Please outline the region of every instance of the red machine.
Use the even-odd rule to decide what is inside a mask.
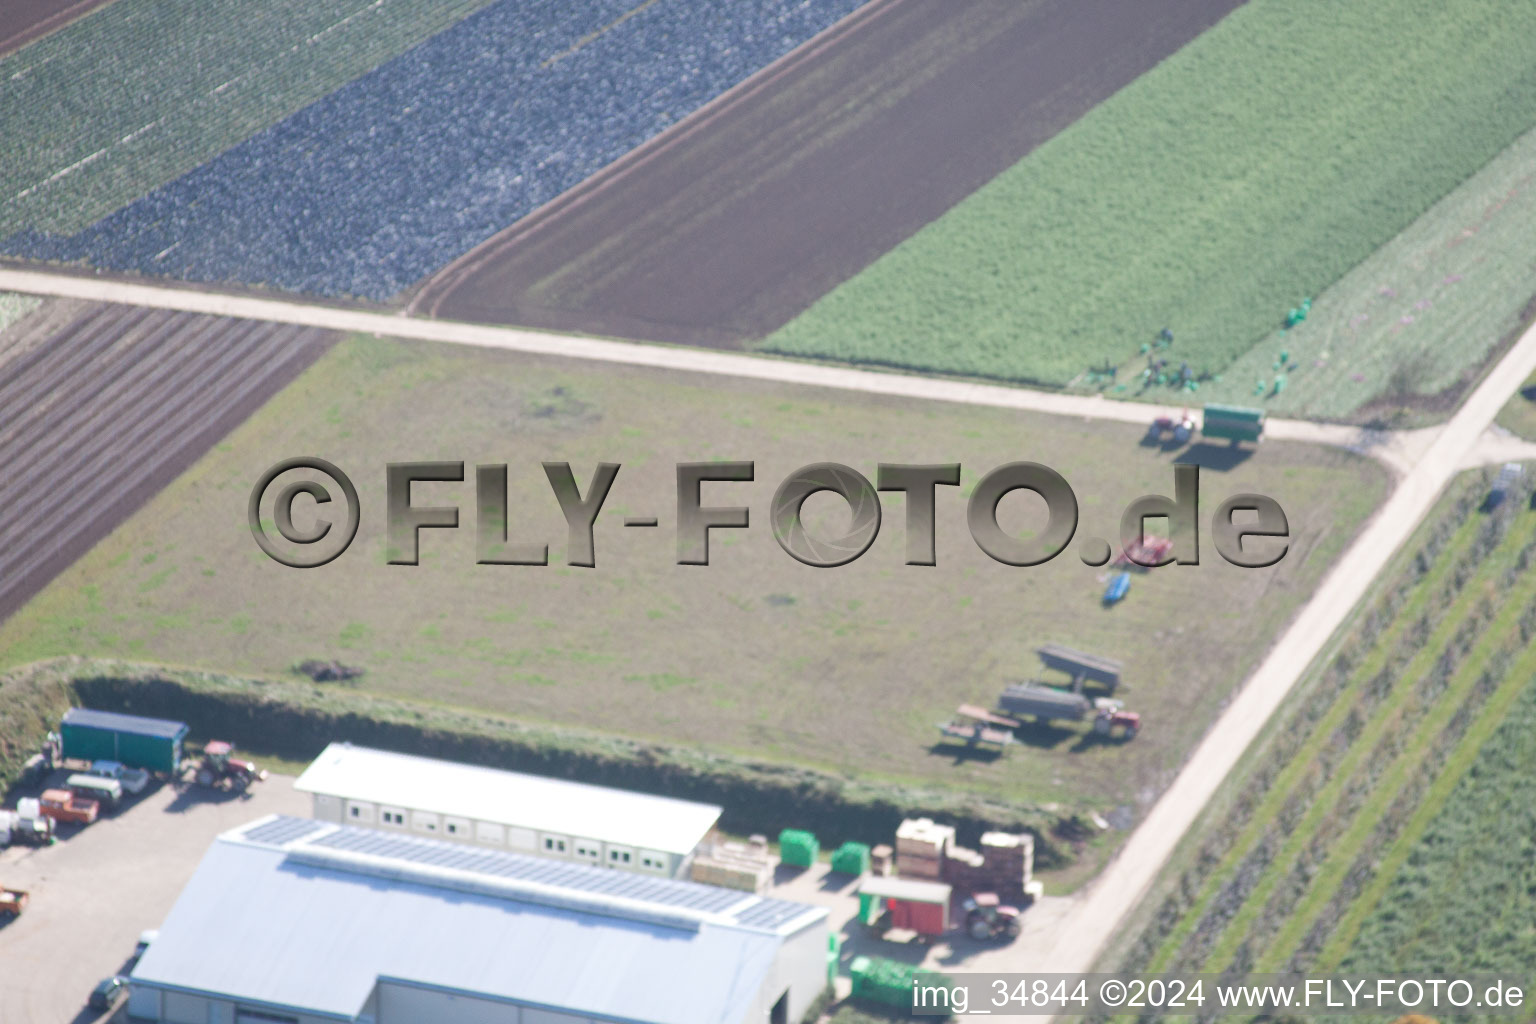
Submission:
[[[997,938],[1014,939],[1022,931],[1021,912],[1018,907],[1002,904],[995,893],[978,892],[963,902],[962,908],[966,915],[966,932],[974,939],[979,941]]]
[[[1144,571],[1163,562],[1171,556],[1174,542],[1169,538],[1144,536],[1127,547],[1123,548],[1112,564],[1112,568],[1136,571]]]
[[[50,789],[44,791],[40,798],[41,813],[57,822],[72,822],[84,825],[94,822],[100,814],[100,806],[97,801],[79,796],[66,789]]]
[[[958,926],[951,918],[953,888],[947,883],[908,878],[869,876],[862,881],[859,889],[860,916],[873,933],[881,937],[896,931],[913,933],[919,941],[931,941]],[[961,903],[965,933],[978,940],[998,938],[1012,939],[1021,932],[1021,908],[1003,904],[994,892],[977,892]]]
[[[234,749],[233,745],[225,741],[213,740],[204,745],[202,761],[198,765],[195,778],[199,785],[235,791],[245,791],[253,782],[265,781],[269,772],[259,769],[253,762],[237,759],[232,756]]]

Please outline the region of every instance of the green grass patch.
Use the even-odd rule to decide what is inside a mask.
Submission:
[[[274,0],[254,5],[235,0],[118,0],[0,60],[0,239],[23,229],[72,234],[156,187],[175,178],[415,45],[484,5],[489,0]]]
[[[0,332],[33,310],[42,301],[36,297],[10,293],[0,292]]]
[[[1512,433],[1527,440],[1536,441],[1536,373],[1524,382],[1519,392],[1514,395],[1500,412],[1496,420],[1497,424]]]
[[[1199,371],[1220,372],[1270,335],[1289,307],[1336,282],[1536,124],[1536,69],[1525,41],[1536,31],[1536,10],[1485,0],[1450,7],[1428,0],[1386,0],[1364,6],[1298,0],[1248,3],[822,300],[764,343],[772,351],[1064,386],[1097,364],[1137,365],[1139,347],[1167,325],[1176,333],[1172,356]],[[1496,339],[1476,338],[1459,347],[1483,350]],[[1350,362],[1341,342],[1335,365]]]
[[[0,663],[15,664],[71,653],[197,666],[262,678],[286,678],[306,658],[362,667],[361,691],[751,757],[847,776],[1038,805],[1137,812],[1155,795],[1382,497],[1386,475],[1375,462],[1342,450],[1270,442],[1226,470],[1201,475],[1205,516],[1232,492],[1269,493],[1289,513],[1291,552],[1272,572],[1237,569],[1218,558],[1204,529],[1202,563],[1139,574],[1125,603],[1108,610],[1099,605],[1105,582],[1070,550],[1044,567],[1012,568],[990,560],[969,537],[961,492],[994,467],[1025,458],[1058,467],[1078,493],[1081,536],[1113,536],[1123,507],[1142,493],[1171,493],[1173,454],[1139,445],[1140,427],[627,368],[579,365],[469,349],[355,338],[340,345],[0,628]],[[902,501],[886,495],[881,537],[859,561],[837,569],[809,569],[782,552],[765,517],[777,483],[807,462],[840,461],[874,478],[878,462],[961,461],[963,487],[938,492],[937,567],[906,567]],[[1071,729],[1035,731],[1005,756],[988,761],[939,745],[936,725],[963,702],[990,702],[1006,683],[1036,673],[1035,646],[1060,642],[1126,661],[1125,700],[1146,722],[1134,743],[1098,743]],[[362,527],[351,551],[320,570],[288,570],[258,552],[244,518],[249,489],[268,465],[297,453],[316,453],[350,472],[363,500]],[[416,502],[457,504],[461,529],[422,531],[422,565],[384,564],[384,464],[446,457],[470,463],[467,483],[417,485]],[[705,504],[747,504],[753,527],[713,532],[710,567],[677,566],[675,462],[754,458],[755,482],[705,485]],[[508,461],[513,539],[550,544],[547,568],[476,565],[473,464]],[[564,567],[567,529],[539,462],[568,460],[584,489],[598,460],[623,465],[596,529],[596,569]],[[1019,494],[1002,504],[1003,526],[1023,535],[1041,525]],[[624,530],[620,510],[661,517],[661,530]],[[806,504],[812,528],[835,502]],[[345,429],[326,414],[339,405]]]

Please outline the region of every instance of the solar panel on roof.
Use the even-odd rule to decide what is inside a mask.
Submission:
[[[736,921],[749,927],[757,927],[775,929],[802,915],[809,909],[807,906],[783,900],[766,899],[734,915]]]
[[[249,841],[278,846],[284,845],[294,840],[314,833],[325,827],[324,823],[309,819],[303,819],[285,816],[280,816],[272,820],[245,831],[242,836]]]
[[[314,839],[307,845],[426,865],[455,868],[482,874],[663,906],[688,909],[706,913],[720,913],[740,903],[743,893],[687,881],[655,878],[594,866],[556,861],[531,855],[489,850],[468,850],[443,840],[391,835],[368,829],[344,826]]]

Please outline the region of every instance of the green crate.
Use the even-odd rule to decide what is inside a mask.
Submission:
[[[779,834],[780,858],[782,863],[791,867],[809,868],[815,863],[819,854],[819,844],[815,835],[807,831],[791,829],[785,829]]]
[[[871,864],[871,853],[868,845],[850,841],[842,844],[830,857],[831,871],[851,875],[861,875],[869,872]]]

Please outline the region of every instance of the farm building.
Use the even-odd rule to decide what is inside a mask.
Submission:
[[[684,876],[696,848],[713,828],[722,810],[716,806],[343,744],[334,742],[301,774],[294,787],[312,795],[315,819],[442,838],[447,840],[675,878]]]
[[[779,1024],[799,1020],[828,983],[830,937],[825,909],[684,881],[627,876],[589,866],[299,818],[270,815],[217,838],[132,974],[129,1020],[170,1024],[318,1024],[321,1020],[391,1024],[579,1024],[618,1021],[652,1024]]]

